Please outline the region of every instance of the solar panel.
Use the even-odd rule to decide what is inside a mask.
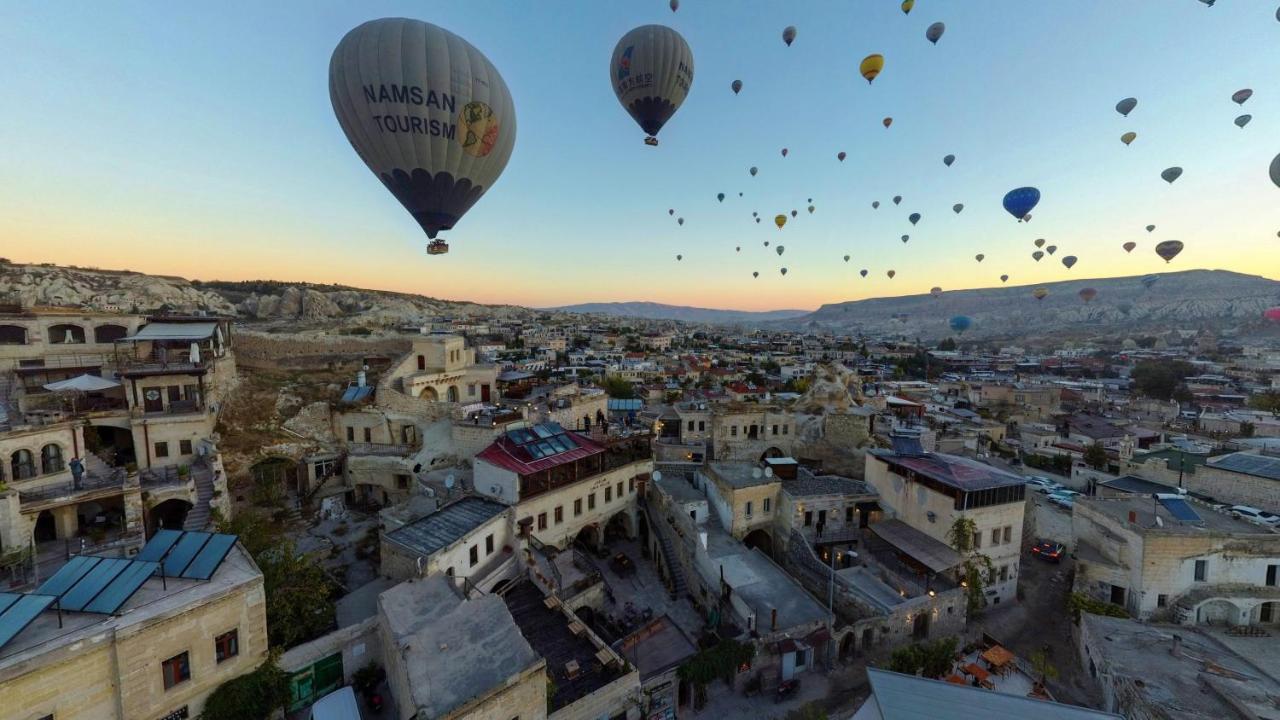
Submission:
[[[159,568],[159,563],[133,560],[90,602],[83,607],[83,611],[107,614],[114,614]]]
[[[63,566],[37,589],[36,593],[42,595],[61,596],[69,590],[97,565],[102,558],[91,556],[75,556]]]
[[[178,540],[182,535],[183,531],[168,529],[161,529],[154,534],[135,558],[142,561],[153,562],[159,562]]]
[[[548,442],[544,441],[538,443],[538,447],[543,457],[545,457],[557,454],[559,452]]]
[[[545,456],[545,454],[538,442],[533,442],[524,446],[524,448],[530,455],[534,459],[539,459]]]
[[[170,550],[163,563],[163,571],[166,576],[178,578],[211,537],[211,533],[195,532],[186,532],[174,547]]]
[[[0,614],[0,647],[4,646],[31,623],[42,611],[46,609],[57,599],[53,596],[33,594],[23,595],[4,612]]]
[[[23,596],[22,595],[13,593],[0,593],[0,615],[19,599]]]
[[[103,558],[87,574],[59,599],[59,607],[64,610],[81,611],[89,604],[131,564],[131,560],[120,558]]]
[[[184,571],[181,577],[193,579],[206,580],[211,578],[236,542],[238,536],[226,534],[215,534],[195,557]]]
[[[557,431],[548,426],[550,424],[539,424],[532,427],[533,431],[537,436],[538,438],[545,439],[550,437],[556,434]]]
[[[1158,499],[1161,505],[1172,515],[1181,522],[1198,523],[1203,521],[1192,507],[1184,500],[1180,498],[1173,498],[1159,497]]]

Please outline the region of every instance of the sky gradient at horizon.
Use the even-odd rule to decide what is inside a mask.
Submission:
[[[663,0],[628,3],[568,2],[555,6],[471,0],[466,2],[228,3],[212,6],[9,4],[0,10],[0,41],[9,57],[0,92],[15,103],[0,118],[0,255],[18,261],[121,268],[204,279],[330,282],[456,299],[547,306],[584,302],[640,300],[735,309],[812,309],[826,302],[995,285],[1005,272],[1013,284],[1215,267],[1280,279],[1280,190],[1267,179],[1267,166],[1280,148],[1280,27],[1273,3],[1254,0],[1205,6],[1194,0],[1151,3],[919,0],[908,16],[893,1],[787,3],[684,0],[674,15]],[[448,236],[451,254],[427,258],[419,227],[355,156],[332,115],[327,88],[328,57],[344,32],[365,20],[388,15],[421,18],[464,36],[495,63],[513,93],[520,130],[505,174]],[[612,96],[608,60],[620,35],[645,22],[671,25],[688,39],[696,61],[692,94],[652,147]],[[999,207],[1004,191],[1033,184],[1044,194],[1030,224],[1018,224]],[[856,74],[859,60],[872,51],[886,55],[885,71],[871,86]],[[1169,266],[1152,253],[1156,241],[1184,240],[1187,249]],[[1029,257],[1039,236],[1060,250],[1037,264]],[[940,19],[948,28],[936,47],[924,39],[925,27]],[[1131,94],[1140,102],[1127,119],[1112,108]],[[779,232],[771,217],[794,209],[801,215]],[[785,25],[797,25],[799,37],[790,49],[779,38]],[[1158,175],[1175,164],[1186,173],[1171,186]],[[1242,108],[1229,97],[1244,86],[1256,92]],[[1068,253],[1080,257],[1072,271],[1058,263]],[[1243,112],[1254,116],[1244,130],[1232,123]],[[1129,148],[1118,139],[1128,129],[1139,135]]]

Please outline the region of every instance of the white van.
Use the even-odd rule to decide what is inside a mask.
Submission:
[[[327,694],[312,705],[307,720],[360,720],[360,715],[353,687],[346,686]]]

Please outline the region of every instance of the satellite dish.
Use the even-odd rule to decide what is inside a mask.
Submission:
[[[656,482],[662,480],[662,475],[661,471],[655,470],[652,474],[652,479]]]
[[[446,488],[450,489],[454,488],[456,481],[456,477],[452,474],[448,474],[445,479],[444,482]]]
[[[753,478],[760,478],[762,475],[761,469],[757,467],[758,468],[753,468],[752,473]]]
[[[774,473],[771,467],[764,469],[764,473],[765,477],[773,477]]]

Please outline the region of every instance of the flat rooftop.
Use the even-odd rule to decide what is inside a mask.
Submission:
[[[707,503],[707,498],[701,491],[694,487],[681,475],[670,474],[664,473],[663,477],[655,482],[661,490],[671,497],[673,501],[679,504],[700,503]]]
[[[414,551],[425,557],[450,546],[507,509],[505,505],[478,497],[466,496],[430,514],[387,533],[386,538]]]
[[[642,681],[676,667],[697,653],[697,648],[690,638],[665,614],[654,619],[629,635],[615,642],[612,647],[629,662],[637,667]]]
[[[237,542],[208,581],[168,577],[163,580],[158,576],[151,577],[125,602],[116,615],[63,611],[59,627],[59,614],[51,608],[42,612],[10,642],[0,648],[0,684],[4,681],[10,669],[43,654],[85,641],[91,637],[141,624],[182,612],[195,605],[211,602],[254,582],[261,582],[261,573]]]
[[[968,458],[942,453],[930,452],[917,455],[906,455],[882,449],[868,451],[874,456],[892,466],[911,471],[949,486],[968,492],[1009,486],[1024,485],[1026,480],[1022,477]]]
[[[724,580],[732,587],[735,594],[750,607],[756,617],[757,629],[763,634],[768,632],[773,610],[777,610],[779,630],[828,620],[829,616],[826,607],[818,603],[799,583],[761,551],[749,548],[714,524],[709,523],[699,526],[707,532],[707,555],[714,585],[718,584],[719,573],[723,570]]]
[[[835,475],[815,475],[801,468],[796,478],[782,481],[782,491],[793,497],[813,497],[833,495],[852,496],[867,496],[869,500],[878,496],[875,490],[865,482]]]
[[[1187,503],[1200,519],[1200,523],[1184,522],[1175,517],[1166,507],[1149,496],[1135,495],[1115,498],[1104,498],[1077,496],[1075,500],[1076,506],[1097,512],[1120,523],[1127,523],[1131,512],[1135,513],[1139,532],[1159,532],[1169,534],[1198,534],[1213,533],[1237,535],[1275,535],[1264,528],[1194,502]],[[1155,521],[1157,516],[1160,520],[1160,525]]]
[[[1237,452],[1212,458],[1206,463],[1207,467],[1235,472],[1280,482],[1280,457],[1266,456],[1251,452]]]
[[[1094,641],[1090,648],[1104,659],[1104,667],[1098,667],[1099,673],[1109,672],[1112,676],[1139,679],[1142,685],[1137,689],[1147,702],[1168,710],[1171,718],[1178,720],[1218,720],[1242,716],[1232,704],[1237,702],[1260,718],[1275,717],[1276,711],[1273,698],[1280,697],[1280,682],[1266,674],[1245,655],[1239,654],[1193,626],[1139,623],[1130,619],[1084,614],[1081,621]],[[1280,652],[1273,638],[1254,638],[1253,652],[1274,655]],[[1175,635],[1180,638],[1180,651],[1176,656],[1171,652]],[[1223,699],[1220,694],[1229,696],[1232,702]]]
[[[538,666],[542,660],[522,635],[501,597],[488,594],[465,601],[446,576],[434,576],[421,580],[401,583],[385,591],[379,598],[379,610],[387,629],[394,639],[413,694],[413,703],[423,717],[441,717],[491,693],[505,688],[510,680]]]
[[[868,667],[867,672],[872,694],[854,716],[853,720],[972,720],[978,718],[991,720],[1124,720],[1118,715],[1095,710],[998,692]]]
[[[711,474],[734,489],[741,489],[780,482],[780,478],[773,476],[765,476],[764,471],[754,462],[708,462],[707,467]]]

